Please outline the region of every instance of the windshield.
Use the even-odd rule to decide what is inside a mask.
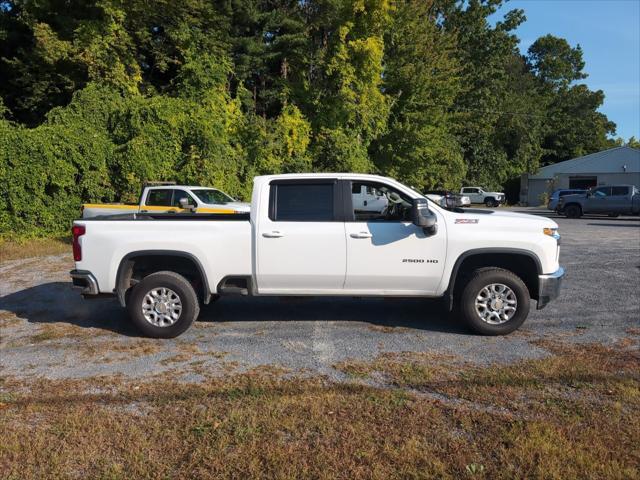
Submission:
[[[204,203],[207,204],[224,204],[232,202],[235,202],[235,200],[224,192],[214,189],[195,189],[191,191]]]

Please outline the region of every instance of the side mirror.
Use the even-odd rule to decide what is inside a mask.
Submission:
[[[197,208],[195,206],[188,203],[188,199],[186,198],[181,198],[179,201],[180,208],[188,210],[192,212]]]
[[[429,210],[427,199],[413,199],[411,214],[412,218],[412,223],[417,226],[422,228],[427,235],[434,235],[437,231],[437,218],[434,213]]]

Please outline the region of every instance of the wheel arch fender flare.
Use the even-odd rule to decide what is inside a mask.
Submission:
[[[538,256],[533,252],[525,249],[497,247],[495,248],[481,248],[468,250],[460,254],[457,258],[452,269],[447,288],[444,295],[446,301],[446,305],[449,310],[453,310],[454,291],[460,267],[464,261],[474,256],[491,254],[510,255],[525,256],[533,260],[537,271],[537,276],[543,273],[542,268],[542,264]]]
[[[211,296],[211,291],[205,269],[197,257],[191,253],[177,250],[137,250],[126,254],[120,261],[116,275],[116,283],[115,292],[119,302],[124,308],[126,305],[126,300],[125,296],[126,292],[130,287],[129,283],[133,272],[134,262],[135,258],[144,256],[173,257],[183,258],[191,261],[196,267],[203,283],[203,296],[202,300],[204,304],[209,304]]]

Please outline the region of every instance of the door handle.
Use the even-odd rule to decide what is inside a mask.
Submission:
[[[279,238],[284,236],[285,235],[278,231],[273,231],[269,232],[264,232],[262,235],[267,238]]]
[[[352,233],[349,235],[353,238],[361,239],[368,238],[372,238],[373,235],[371,233],[367,232],[360,232],[356,233]]]

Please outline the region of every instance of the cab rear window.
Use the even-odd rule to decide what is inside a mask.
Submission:
[[[171,206],[172,190],[170,189],[159,189],[149,191],[146,202],[146,205],[151,206]]]

